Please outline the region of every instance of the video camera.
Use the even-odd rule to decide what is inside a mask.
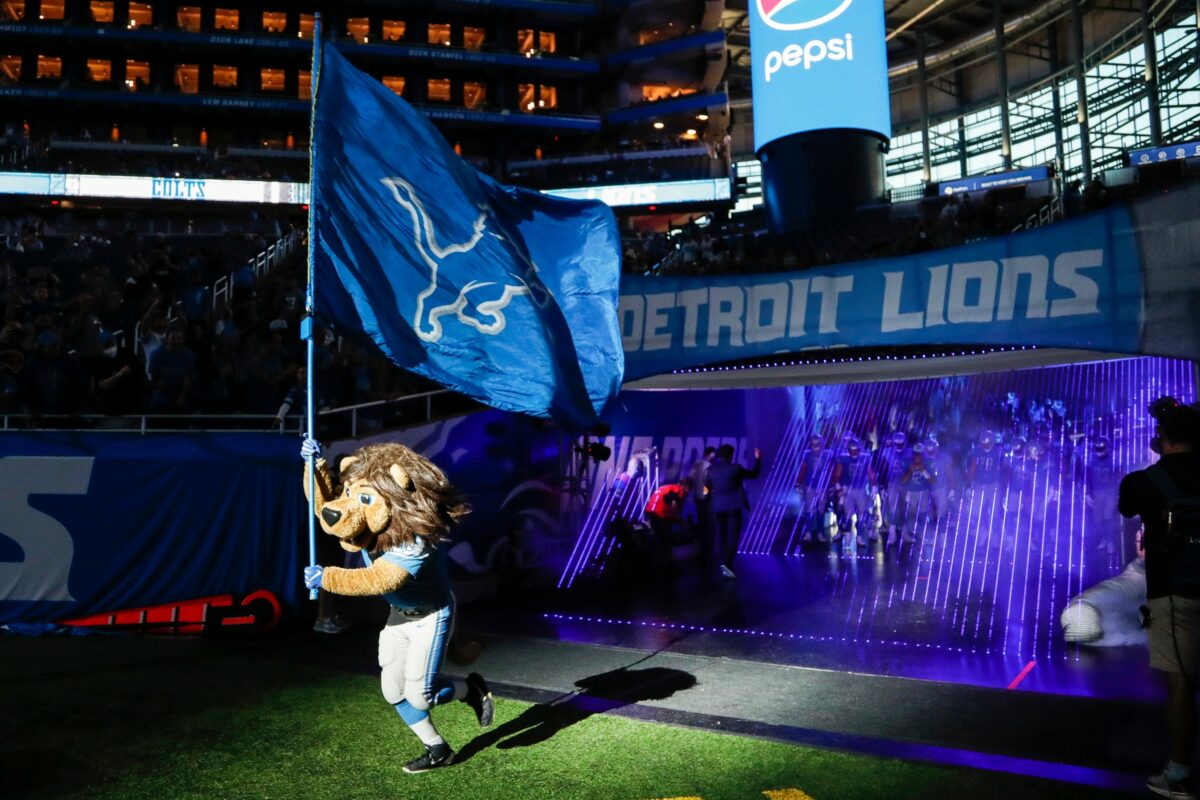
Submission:
[[[1186,406],[1173,396],[1165,396],[1152,401],[1148,407],[1148,412],[1156,424],[1156,431],[1150,442],[1150,447],[1154,453],[1161,454],[1161,450],[1164,428],[1169,430],[1168,438],[1179,441],[1186,441],[1200,447],[1200,412],[1196,405]]]

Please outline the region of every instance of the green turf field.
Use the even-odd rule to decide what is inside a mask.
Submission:
[[[469,708],[459,702],[434,711],[434,720],[462,758],[456,766],[419,775],[403,774],[401,765],[420,752],[417,741],[379,694],[375,678],[303,664],[271,644],[234,645],[193,640],[107,637],[27,639],[0,637],[0,798],[91,798],[175,800],[185,798],[328,799],[443,798],[450,800],[486,800],[703,798],[707,800],[822,800],[874,798],[950,798],[1024,800],[1109,796],[1094,790],[991,773],[926,766],[644,722],[562,706],[529,704],[498,698],[495,726],[481,732]]]

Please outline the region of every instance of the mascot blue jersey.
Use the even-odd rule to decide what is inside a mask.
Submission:
[[[377,556],[404,569],[411,576],[399,589],[383,596],[394,607],[400,609],[437,609],[450,603],[451,594],[445,554],[442,548],[428,547],[419,536],[414,542],[391,549]],[[370,560],[364,551],[364,561],[369,564]]]

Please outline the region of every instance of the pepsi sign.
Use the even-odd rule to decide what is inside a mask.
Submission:
[[[801,0],[756,0],[759,14],[765,24],[779,30],[801,30],[819,26],[835,18],[848,8],[853,0],[816,0],[812,3]]]
[[[883,4],[877,0],[753,0],[750,18],[755,134],[756,150],[781,137],[808,131],[841,128],[868,130],[890,139],[890,120]]]

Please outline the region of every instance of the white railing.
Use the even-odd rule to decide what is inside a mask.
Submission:
[[[1062,220],[1064,216],[1062,197],[1054,197],[1025,220],[1014,227],[1012,233],[1037,228]]]
[[[392,407],[404,404],[416,405],[423,409],[423,417],[407,420],[407,424],[423,424],[433,420],[433,397],[452,394],[447,390],[439,389],[394,398],[320,410],[317,417],[322,421],[330,421],[338,415],[349,415],[349,424],[350,438],[357,438],[359,430],[362,413],[372,410],[384,411],[386,407]],[[302,417],[299,424],[303,425]]]
[[[284,427],[275,415],[227,414],[149,414],[120,416],[95,414],[57,415],[36,415],[11,413],[0,415],[0,431],[38,431],[42,430],[107,432],[122,433],[137,432],[143,434],[154,432],[211,432],[284,431]],[[58,422],[63,425],[48,424]]]
[[[260,253],[248,260],[248,265],[252,267],[257,280],[269,273],[279,262],[291,255],[304,239],[304,233],[297,229],[292,231]],[[217,310],[222,303],[227,308],[232,300],[232,281],[234,272],[217,278],[210,290],[213,311]],[[142,323],[140,320],[134,327],[134,355],[141,353],[142,331]],[[175,307],[171,306],[164,312],[169,323],[178,316]]]
[[[277,242],[248,260],[247,265],[253,269],[256,281],[266,275],[280,262],[290,256],[303,241],[304,235],[301,230],[297,229],[290,232]],[[222,304],[227,308],[232,300],[232,284],[235,273],[219,277],[214,283],[211,290],[212,300],[212,308],[215,312]]]
[[[94,414],[60,415],[36,415],[13,413],[0,415],[0,431],[34,431],[38,430],[157,433],[192,432],[256,432],[301,433],[306,423],[304,409],[300,407],[285,416],[260,414],[147,414],[118,416]],[[408,407],[403,422],[405,426],[423,424],[434,420],[434,398],[442,396],[462,398],[446,390],[440,389],[382,400],[318,410],[318,433],[324,436],[326,431],[335,430],[339,438],[358,438],[368,419],[375,417],[367,431],[373,433],[383,429],[382,422],[385,412],[403,406]],[[346,424],[337,424],[348,417]]]

